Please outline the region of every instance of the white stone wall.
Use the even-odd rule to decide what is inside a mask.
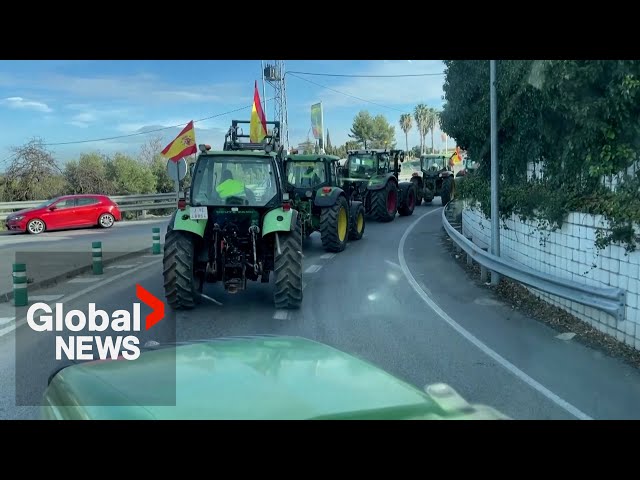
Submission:
[[[627,291],[627,303],[625,320],[621,322],[603,312],[557,297],[533,290],[536,295],[566,310],[596,328],[635,348],[640,350],[640,280],[640,251],[627,254],[622,246],[610,246],[599,252],[594,245],[597,227],[606,228],[603,217],[579,213],[570,213],[561,230],[541,232],[529,223],[522,222],[515,217],[501,225],[501,256],[539,271],[563,278],[571,279],[586,285],[619,287]],[[489,245],[491,230],[490,222],[479,210],[466,206],[463,212],[463,231],[465,235],[472,236]]]

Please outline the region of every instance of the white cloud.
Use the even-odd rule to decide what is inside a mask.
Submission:
[[[103,122],[110,119],[112,120],[124,117],[129,113],[126,109],[104,109],[96,108],[89,104],[70,104],[65,106],[65,109],[80,112],[75,114],[65,123],[80,128],[86,128],[92,124]]]
[[[385,77],[349,78],[338,82],[327,80],[323,81],[318,77],[301,76],[306,79],[326,86],[341,93],[315,87],[321,94],[322,103],[325,111],[331,108],[362,105],[367,103],[352,97],[356,97],[385,106],[393,107],[409,104],[413,105],[423,102],[433,106],[440,106],[442,103],[444,75],[433,75],[435,76],[383,78]],[[439,60],[417,61],[402,60],[377,62],[367,71],[352,73],[366,75],[411,75],[427,73],[442,73],[445,65]],[[303,80],[296,79],[297,83]]]
[[[46,103],[30,100],[20,97],[9,97],[0,101],[0,103],[8,108],[17,109],[24,109],[33,110],[46,113],[49,113],[53,111]]]
[[[70,95],[79,100],[82,98],[135,101],[137,103],[149,103],[220,102],[230,104],[241,102],[246,102],[249,95],[245,83],[214,83],[197,85],[181,84],[179,86],[173,85],[154,75],[146,74],[123,76],[109,76],[83,77],[48,73],[41,76],[10,76],[4,73],[0,78],[0,85],[13,86],[19,86],[24,89],[32,88]],[[68,108],[77,108],[81,106],[81,101]]]

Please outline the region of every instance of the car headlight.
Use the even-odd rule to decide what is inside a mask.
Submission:
[[[16,216],[8,217],[7,220],[18,221],[23,219],[24,217],[23,215],[20,215]]]

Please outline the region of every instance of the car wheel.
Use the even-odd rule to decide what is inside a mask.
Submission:
[[[100,227],[104,228],[108,228],[112,227],[115,221],[115,219],[112,214],[104,213],[99,218],[98,223]]]
[[[36,235],[41,233],[45,231],[46,229],[45,223],[42,220],[38,219],[34,219],[30,221],[29,221],[27,225],[27,231],[28,233]]]

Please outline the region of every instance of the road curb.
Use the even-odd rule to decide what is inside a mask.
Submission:
[[[87,265],[86,265],[49,278],[28,284],[29,293],[54,285],[62,281],[78,276],[82,274],[91,272],[93,268],[93,262],[91,258]],[[152,247],[147,247],[143,249],[131,252],[124,253],[121,255],[103,261],[104,266],[123,260],[136,257],[142,255],[152,253]],[[13,290],[5,293],[0,293],[0,302],[9,302],[13,300],[14,294]]]

